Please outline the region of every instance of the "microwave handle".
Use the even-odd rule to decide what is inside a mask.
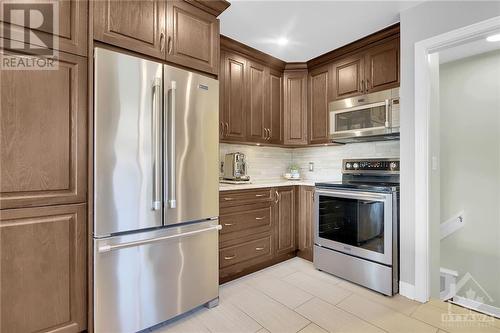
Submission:
[[[387,128],[391,128],[391,122],[392,122],[390,118],[391,117],[390,106],[390,101],[391,100],[387,99],[385,101],[385,127]]]

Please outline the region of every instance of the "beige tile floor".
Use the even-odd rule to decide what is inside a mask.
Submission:
[[[500,333],[500,320],[491,318],[481,321],[463,323],[442,321],[442,314],[467,314],[473,312],[457,306],[449,307],[447,303],[437,301],[421,304],[397,295],[393,297],[387,297],[320,271],[315,270],[310,262],[297,258],[287,261],[220,286],[220,305],[211,309],[199,308],[165,325],[152,330],[153,333],[293,333],[320,333],[331,332],[354,333],[388,332],[393,333],[466,333]]]

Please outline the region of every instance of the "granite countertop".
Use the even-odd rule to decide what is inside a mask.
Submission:
[[[297,185],[308,186],[314,186],[316,181],[310,180],[296,180],[276,179],[278,180],[260,181],[253,181],[249,184],[235,184],[219,183],[219,191],[241,190],[250,189],[286,186],[293,186]]]

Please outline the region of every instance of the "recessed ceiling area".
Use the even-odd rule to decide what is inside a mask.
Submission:
[[[416,5],[423,1],[247,1],[231,1],[231,5],[220,17],[220,28],[222,34],[287,62],[304,62],[375,32],[393,24],[399,22],[399,12]]]

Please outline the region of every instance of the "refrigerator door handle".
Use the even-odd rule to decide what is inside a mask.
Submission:
[[[218,231],[222,229],[222,225],[217,225],[210,227],[186,232],[177,234],[154,238],[143,240],[127,242],[119,244],[113,245],[105,245],[98,247],[98,252],[103,253],[122,249],[126,248],[139,246],[167,240],[175,239],[188,236],[210,231]]]
[[[176,138],[175,128],[176,98],[176,81],[171,81],[170,111],[169,142],[169,191],[168,208],[176,208],[176,150],[175,152],[176,144],[175,140]]]
[[[152,104],[153,102],[152,110],[153,114],[152,118],[152,122],[153,144],[152,143],[153,151],[153,195],[152,210],[161,210],[161,187],[160,183],[161,177],[161,147],[160,149],[161,141],[161,121],[160,117],[161,101],[159,97],[159,93],[161,88],[161,78],[156,78],[153,85],[152,90]]]

